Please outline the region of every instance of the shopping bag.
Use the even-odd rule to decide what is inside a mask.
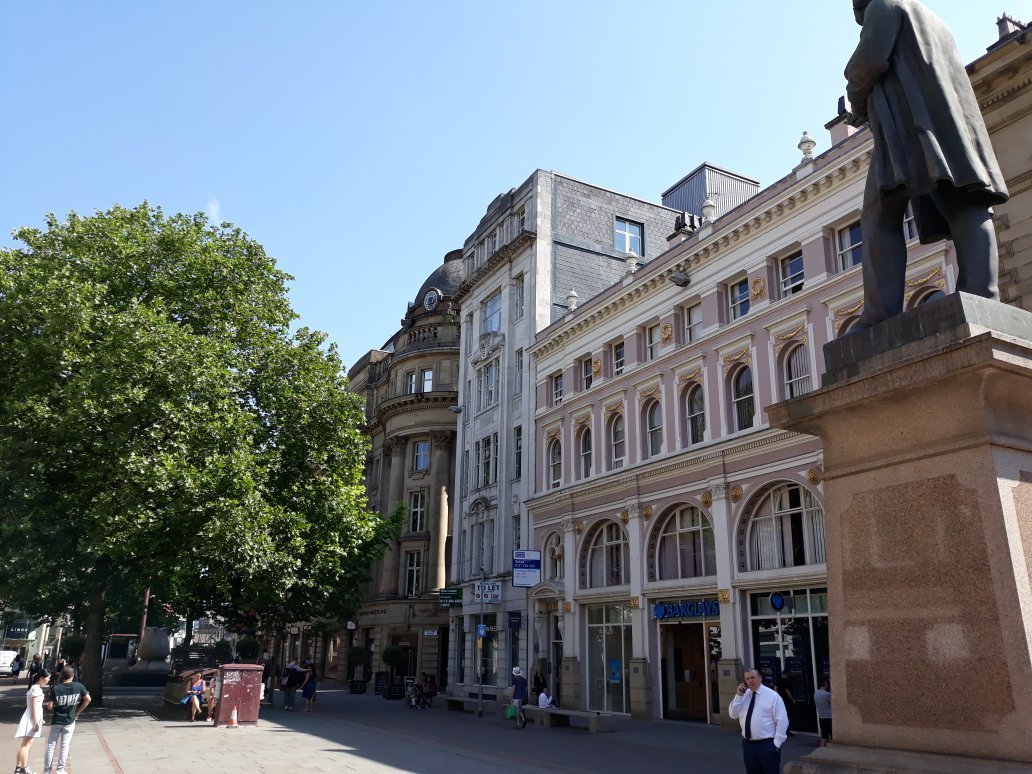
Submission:
[[[510,704],[506,706],[505,713],[505,717],[508,719],[515,719],[517,715],[517,712],[514,706]]]

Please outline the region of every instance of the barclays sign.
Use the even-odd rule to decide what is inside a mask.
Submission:
[[[662,602],[655,604],[653,608],[654,616],[656,620],[711,617],[719,617],[719,602],[715,599],[704,599],[706,600],[683,602]]]

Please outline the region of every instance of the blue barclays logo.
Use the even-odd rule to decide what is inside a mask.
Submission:
[[[719,601],[714,599],[697,601],[681,602],[663,602],[655,604],[653,609],[655,619],[660,620],[671,618],[719,617]]]

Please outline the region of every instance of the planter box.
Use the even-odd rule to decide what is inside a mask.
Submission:
[[[367,690],[367,681],[358,679],[350,680],[350,694],[364,694]]]
[[[383,694],[385,699],[403,699],[405,696],[405,688],[404,684],[391,684],[386,686]]]

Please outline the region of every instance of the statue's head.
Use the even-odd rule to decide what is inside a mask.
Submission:
[[[854,13],[854,17],[858,25],[862,26],[866,9],[872,0],[852,0],[852,4]]]

